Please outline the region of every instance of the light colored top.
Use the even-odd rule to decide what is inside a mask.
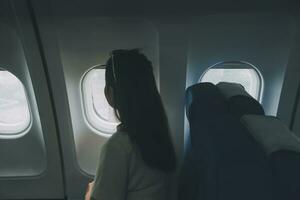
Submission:
[[[92,192],[91,199],[100,200],[166,200],[167,188],[166,184],[167,176],[164,172],[150,168],[144,162],[136,146],[132,144],[127,133],[119,131],[109,139],[102,149],[99,162],[94,185]]]

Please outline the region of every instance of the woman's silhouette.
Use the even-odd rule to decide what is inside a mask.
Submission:
[[[167,174],[175,169],[175,155],[169,132],[168,123],[161,99],[157,89],[151,63],[146,57],[137,50],[114,50],[106,65],[106,72],[105,76],[106,82],[105,91],[105,95],[109,103],[114,109],[116,115],[121,123],[118,127],[116,132],[107,142],[104,146],[101,153],[98,169],[94,182],[90,184],[85,199],[102,200],[165,200],[167,191]]]

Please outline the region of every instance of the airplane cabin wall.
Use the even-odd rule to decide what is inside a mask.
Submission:
[[[28,100],[32,121],[28,131],[22,131],[25,132],[10,138],[1,135],[0,139],[1,157],[4,161],[0,166],[0,177],[5,177],[34,176],[42,174],[46,168],[46,156],[44,140],[41,129],[39,116],[32,84],[20,38],[16,32],[11,26],[11,22],[7,21],[8,22],[0,22],[1,29],[0,36],[1,49],[0,50],[0,68],[8,71],[16,76],[24,85]],[[29,144],[32,145],[32,148],[27,148]],[[12,162],[15,165],[11,165]]]
[[[16,12],[19,17],[20,34],[26,53],[27,63],[38,105],[46,148],[48,162],[48,176],[53,176],[49,184],[40,186],[40,193],[44,193],[44,197],[49,198],[66,196],[71,200],[82,199],[86,190],[86,186],[94,174],[102,144],[106,139],[94,133],[86,124],[82,110],[80,91],[80,79],[87,70],[97,64],[104,64],[110,50],[117,48],[132,48],[136,46],[144,48],[146,54],[154,64],[154,68],[161,95],[164,102],[179,163],[179,168],[182,161],[184,134],[184,103],[185,87],[197,83],[202,73],[212,65],[221,61],[228,61],[241,60],[249,62],[258,68],[262,74],[265,82],[264,94],[262,103],[268,114],[276,115],[284,77],[286,66],[290,67],[292,58],[298,62],[296,56],[298,50],[290,50],[294,34],[294,26],[292,18],[286,15],[249,13],[245,14],[200,15],[196,17],[154,16],[134,16],[129,13],[115,15],[100,9],[96,16],[80,13],[81,9],[94,10],[98,6],[77,1],[73,6],[63,1],[34,1],[15,1]],[[176,173],[170,191],[170,199],[176,199]],[[31,19],[27,16],[26,12],[31,12]],[[61,152],[62,160],[56,157]],[[8,183],[0,179],[0,184]],[[25,198],[19,194],[15,195],[19,198]],[[54,179],[61,177],[60,182]],[[55,136],[59,135],[59,143]],[[296,119],[299,121],[299,111]],[[35,32],[31,31],[33,25]],[[6,192],[10,194],[12,189]],[[56,174],[54,169],[58,170]]]
[[[15,5],[8,1],[0,1],[0,68],[8,71],[13,74],[22,82],[27,98],[30,109],[31,120],[31,124],[28,128],[18,135],[14,137],[7,137],[1,134],[0,141],[0,199],[12,199],[53,198],[63,198],[64,194],[64,190],[61,167],[61,163],[58,145],[57,134],[54,121],[53,112],[50,101],[50,97],[45,74],[40,61],[39,53],[32,27],[30,16],[26,11],[26,4],[21,4]],[[26,24],[26,29],[23,25]]]
[[[96,134],[82,118],[85,114],[79,89],[82,77],[86,72],[94,66],[105,63],[109,56],[109,52],[113,49],[121,49],[140,48],[152,62],[154,67],[154,71],[158,81],[158,38],[156,30],[148,22],[131,19],[106,19],[94,17],[96,18],[73,19],[69,19],[58,24],[58,39],[59,43],[63,69],[67,88],[70,111],[72,121],[77,161],[80,168],[83,172],[94,176],[100,154],[101,148],[109,136],[106,137],[104,133]]]
[[[242,14],[214,15],[203,17],[197,20],[194,20],[191,26],[188,55],[187,74],[187,87],[193,84],[197,83],[202,74],[211,66],[217,63],[227,61],[242,61],[247,62],[255,66],[261,74],[264,82],[263,86],[262,103],[267,115],[276,115],[278,106],[286,67],[288,62],[289,52],[293,31],[293,21],[291,17],[283,15],[269,13],[263,14],[254,14]]]
[[[288,64],[286,72],[282,91],[281,96],[278,112],[278,117],[286,123],[292,131],[293,130],[300,137],[300,103],[299,99],[300,95],[300,56],[299,58],[300,52],[300,19],[299,15],[295,17],[295,25],[294,29],[295,31],[293,35],[293,42],[292,40]]]
[[[185,32],[178,28],[178,22],[168,20],[154,19],[154,20],[134,18],[130,16],[125,16],[113,18],[109,17],[89,16],[80,18],[71,14],[66,12],[61,16],[57,8],[63,7],[54,4],[50,12],[49,7],[35,2],[33,6],[37,17],[37,22],[41,36],[41,40],[44,48],[50,80],[53,90],[54,99],[57,112],[58,124],[60,128],[60,137],[63,151],[65,171],[67,196],[71,199],[80,199],[84,194],[87,183],[94,175],[102,145],[106,139],[94,133],[85,123],[80,100],[79,86],[81,77],[88,69],[97,64],[104,64],[111,50],[117,48],[129,48],[140,47],[153,63],[155,76],[168,114],[172,135],[177,154],[181,157],[183,123],[179,123],[184,117],[183,98],[184,100],[185,81],[186,49],[181,47],[186,46]],[[78,147],[80,148],[80,154],[75,155]],[[177,192],[172,192],[173,200]],[[174,184],[172,190],[176,190],[176,184]]]

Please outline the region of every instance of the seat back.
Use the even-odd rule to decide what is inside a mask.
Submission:
[[[244,183],[247,179],[247,183],[243,186],[240,185],[236,186],[238,191],[236,195],[241,198],[246,199],[272,199],[271,174],[269,166],[266,158],[261,147],[242,125],[240,121],[241,116],[245,114],[251,114],[264,115],[264,111],[260,103],[250,96],[240,84],[222,82],[216,85],[225,98],[227,109],[227,119],[223,122],[230,124],[233,131],[225,141],[228,141],[231,147],[227,149],[231,149],[233,153],[229,156],[236,160],[230,162],[231,169],[235,169],[237,167],[236,171],[241,173],[236,175],[236,183],[241,177],[240,183]],[[243,197],[243,194],[249,192],[249,187],[253,191],[247,197]]]
[[[186,152],[182,169],[179,184],[179,200],[187,200],[206,199],[205,197],[207,193],[206,189],[208,185],[208,175],[207,171],[208,167],[204,165],[205,163],[203,160],[205,157],[201,154],[205,152],[202,149],[204,144],[202,144],[205,140],[201,134],[203,131],[208,132],[209,124],[213,124],[212,122],[215,117],[215,113],[217,113],[221,110],[225,110],[224,101],[221,100],[223,97],[219,91],[216,86],[210,83],[202,83],[191,86],[187,89],[186,94],[186,114],[189,121],[190,131],[187,136],[190,140],[189,145]],[[206,113],[206,118],[207,126],[202,126],[201,120],[203,123],[201,116],[199,116],[199,112],[202,113]],[[201,104],[210,104],[213,106],[205,107],[199,106],[199,102]]]
[[[221,82],[217,84],[217,86],[225,97],[228,105],[229,113],[233,115],[237,118],[239,119],[244,115],[254,114],[259,115],[265,115],[264,110],[260,103],[248,94],[242,85],[235,83],[234,83]]]
[[[271,181],[266,172],[268,167],[264,163],[265,158],[262,150],[252,137],[246,134],[244,129],[236,116],[230,113],[230,107],[228,103],[227,98],[218,87],[210,83],[201,83],[188,88],[186,94],[186,103],[187,117],[189,121],[191,141],[191,150],[187,152],[186,158],[192,155],[193,159],[190,159],[189,163],[185,162],[183,166],[188,165],[195,170],[200,170],[196,174],[200,177],[194,177],[190,174],[192,184],[197,181],[198,193],[193,191],[193,200],[198,199],[212,200],[259,199],[263,200],[270,199],[270,190],[264,186]],[[185,192],[180,192],[182,199],[189,194],[184,195]],[[186,189],[190,183],[186,182]],[[201,179],[195,181],[192,179]],[[183,175],[185,169],[183,167]]]
[[[300,195],[300,139],[293,133],[277,118],[268,116],[247,115],[242,117],[242,121],[245,126],[249,132],[257,141],[263,148],[267,156],[272,170],[273,181],[273,187],[274,199],[278,200],[287,199],[298,199]]]

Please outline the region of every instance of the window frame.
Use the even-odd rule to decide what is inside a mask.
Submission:
[[[0,67],[0,71],[5,71],[11,74],[21,83],[25,97],[26,103],[28,110],[29,123],[26,126],[23,130],[15,132],[16,133],[1,133],[0,131],[0,139],[17,139],[22,137],[26,135],[31,129],[33,122],[33,117],[32,113],[31,106],[28,94],[25,86],[18,76],[11,72],[11,71],[4,68]]]
[[[118,123],[111,122],[103,120],[98,116],[99,114],[95,112],[95,116],[101,124],[102,125],[97,124],[94,119],[92,121],[90,118],[89,110],[91,110],[91,107],[94,107],[92,102],[90,106],[89,104],[91,100],[87,99],[88,98],[85,89],[85,82],[88,75],[92,70],[97,69],[101,69],[105,70],[106,69],[106,65],[102,64],[98,64],[90,68],[81,76],[79,89],[80,87],[81,105],[83,113],[83,116],[85,123],[88,127],[91,130],[95,133],[101,136],[108,137],[110,137],[116,132]],[[114,128],[107,128],[103,126],[107,125],[114,126]],[[104,130],[106,129],[110,129],[110,131],[108,130]]]
[[[257,67],[250,63],[245,61],[222,61],[212,65],[203,72],[200,77],[198,81],[200,83],[207,72],[211,69],[251,69],[255,71],[257,75],[259,82],[259,88],[257,100],[258,101],[262,104],[262,100],[264,88],[264,80],[262,74]],[[236,66],[242,66],[244,67],[232,67],[232,66]],[[226,65],[228,65],[229,66],[227,68]]]

